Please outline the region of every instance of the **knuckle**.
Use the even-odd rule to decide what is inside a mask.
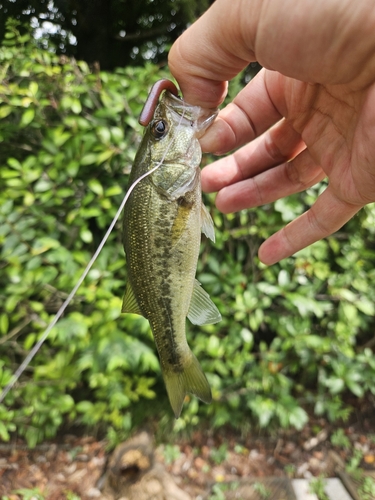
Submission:
[[[283,153],[271,134],[266,134],[264,142],[264,146],[267,154],[273,162],[279,162],[287,159],[286,155]]]
[[[251,178],[253,190],[254,192],[254,197],[256,206],[263,205],[263,198],[262,191],[255,178]]]
[[[329,218],[325,221],[320,217],[318,215],[314,209],[314,206],[306,212],[307,222],[311,229],[314,234],[318,233],[320,238],[321,238],[332,233],[329,227]]]
[[[301,178],[300,173],[298,169],[293,161],[292,161],[285,163],[285,174],[289,183],[290,183],[299,187],[302,188],[306,185],[305,184]]]

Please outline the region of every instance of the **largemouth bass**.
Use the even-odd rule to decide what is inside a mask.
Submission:
[[[200,176],[201,149],[198,140],[216,116],[216,112],[189,105],[167,89],[157,104],[161,90],[160,86],[151,91],[140,120],[142,124],[147,125],[130,174],[129,185],[151,170],[157,168],[135,186],[125,206],[123,224],[123,239],[127,262],[128,276],[122,312],[141,314],[149,320],[159,356],[162,373],[170,402],[176,418],[180,416],[185,395],[190,392],[206,403],[211,402],[211,389],[199,363],[187,344],[185,329],[187,316],[193,324],[208,324],[220,321],[221,314],[195,278],[202,230],[210,238],[214,241],[214,229],[212,219],[202,202]],[[172,82],[167,81],[166,86],[174,92]]]

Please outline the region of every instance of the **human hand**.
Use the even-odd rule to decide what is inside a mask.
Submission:
[[[265,67],[223,110],[201,141],[204,150],[220,154],[241,147],[234,153],[204,168],[202,172],[202,187],[207,192],[219,191],[216,201],[217,207],[225,213],[260,205],[308,188],[325,177],[329,178],[329,185],[308,211],[266,240],[260,248],[259,257],[265,264],[271,264],[336,231],[366,204],[375,200],[375,11],[371,1],[350,2],[346,0],[319,0],[300,2],[296,0],[270,0],[266,1],[216,0],[212,7],[177,40],[170,52],[170,68],[179,83],[185,99],[190,103],[210,107],[220,104],[225,96],[227,80],[232,78],[250,62],[257,60]]]

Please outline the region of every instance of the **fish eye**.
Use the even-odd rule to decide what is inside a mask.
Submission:
[[[168,127],[166,122],[163,120],[155,120],[151,125],[151,132],[153,136],[157,139],[160,139],[164,137],[168,131]]]

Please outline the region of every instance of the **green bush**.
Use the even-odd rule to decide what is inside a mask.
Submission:
[[[19,39],[14,29],[7,34],[8,43],[1,48],[0,129],[1,150],[0,235],[1,250],[0,311],[1,387],[6,384],[15,368],[38,339],[78,279],[114,216],[126,190],[128,173],[138,144],[141,130],[136,121],[146,96],[149,83],[159,77],[158,67],[120,69],[114,74],[91,72],[85,63],[76,62],[36,48],[26,36]],[[147,322],[143,318],[120,314],[126,274],[119,223],[65,315],[57,325],[18,385],[7,397],[5,406],[1,407],[0,435],[4,440],[15,427],[32,444],[44,437],[52,437],[65,419],[83,424],[112,426],[117,429],[130,430],[132,420],[129,408],[141,399],[149,400],[155,397],[155,381],[159,367]]]
[[[308,408],[333,420],[347,417],[351,409],[344,403],[347,392],[359,398],[374,392],[375,360],[373,353],[375,274],[375,209],[371,205],[335,235],[270,268],[258,263],[257,250],[261,241],[310,206],[322,185],[270,205],[226,216],[213,209],[213,196],[206,197],[216,225],[216,244],[203,240],[197,276],[222,312],[223,322],[202,327],[187,326],[189,343],[200,360],[213,389],[213,404],[203,405],[193,398],[173,426],[178,430],[204,421],[218,427],[229,423],[239,427],[255,424],[265,428],[274,425],[301,427],[306,423]],[[0,269],[0,387],[4,387],[72,289],[113,218],[127,188],[127,175],[142,132],[137,119],[151,83],[167,74],[157,66],[131,67],[108,73],[89,70],[87,65],[35,47],[27,35],[21,38],[13,24],[0,51]],[[84,425],[105,431],[113,444],[146,418],[157,418],[162,428],[174,420],[168,403],[148,322],[140,316],[119,314],[126,280],[126,268],[119,223],[78,293],[27,370],[0,407],[0,438],[6,441],[14,430],[31,444],[54,436],[62,425]],[[243,84],[243,75],[232,83],[232,94]]]

